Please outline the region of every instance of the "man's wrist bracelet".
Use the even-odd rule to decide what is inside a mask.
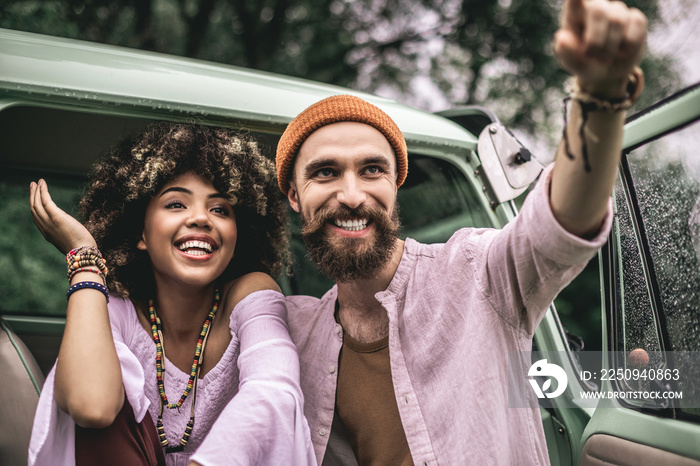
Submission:
[[[626,88],[626,95],[621,98],[606,99],[598,97],[581,89],[575,79],[571,79],[567,86],[570,99],[578,101],[586,111],[594,111],[617,112],[629,109],[636,101],[640,95],[644,87],[644,75],[640,67],[635,67],[628,77],[628,82]]]

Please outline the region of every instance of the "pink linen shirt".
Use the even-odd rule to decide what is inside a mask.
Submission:
[[[194,430],[184,451],[166,454],[166,465],[171,466],[186,466],[191,459],[205,466],[222,465],[315,465],[315,460],[307,422],[303,414],[303,396],[299,386],[299,364],[297,355],[286,328],[286,309],[282,293],[270,290],[252,292],[234,307],[229,323],[232,339],[222,358],[197,384]],[[156,383],[155,355],[156,347],[150,335],[139,322],[131,300],[111,296],[108,308],[112,331],[121,367],[125,391],[137,421],[142,421],[148,409],[154,422],[158,416],[160,399]],[[55,365],[44,384],[35,419],[29,451],[29,465],[75,465],[74,439],[75,425],[69,415],[58,408],[53,396]],[[163,421],[166,436],[171,444],[178,444],[189,418],[192,398],[191,394],[180,409],[164,410]],[[165,359],[165,389],[169,400],[177,400],[190,377]]]
[[[549,167],[528,197],[519,216],[501,230],[468,228],[457,231],[446,244],[422,244],[407,238],[399,266],[387,289],[374,295],[388,313],[391,374],[399,412],[414,463],[420,465],[494,464],[545,465],[549,463],[540,414],[535,401],[532,408],[508,408],[508,352],[524,352],[529,359],[534,331],[557,293],[573,279],[606,241],[612,223],[611,204],[599,234],[589,241],[568,233],[558,224],[550,209],[548,196],[551,171]],[[355,460],[347,443],[338,433],[342,426],[334,415],[339,353],[342,345],[343,329],[333,318],[338,289],[334,287],[320,299],[307,296],[288,296],[287,301],[290,334],[300,354],[301,385],[305,398],[305,409],[318,463],[353,464]]]

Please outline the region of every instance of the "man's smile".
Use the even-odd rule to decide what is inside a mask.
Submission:
[[[333,219],[332,222],[335,226],[347,231],[360,231],[366,229],[370,221],[368,218],[361,218],[359,219],[350,219],[346,220],[338,219]]]

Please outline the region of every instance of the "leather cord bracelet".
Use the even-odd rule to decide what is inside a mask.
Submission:
[[[590,173],[591,168],[588,156],[587,145],[585,135],[585,126],[590,112],[608,112],[613,113],[627,110],[636,102],[644,87],[644,75],[640,67],[635,67],[629,77],[628,83],[626,87],[626,94],[624,97],[615,99],[605,99],[597,97],[580,89],[577,83],[573,78],[567,87],[570,94],[563,100],[564,127],[563,132],[563,139],[565,147],[565,152],[568,157],[573,160],[575,158],[570,148],[567,129],[568,125],[567,116],[567,105],[570,100],[577,101],[581,109],[581,124],[578,130],[579,136],[581,140],[581,147],[585,170]]]

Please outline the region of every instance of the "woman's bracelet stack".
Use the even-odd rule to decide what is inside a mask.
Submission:
[[[75,292],[82,289],[95,289],[102,292],[109,302],[108,289],[106,285],[106,276],[108,273],[108,269],[100,251],[94,246],[83,246],[70,250],[66,256],[67,268],[67,275],[69,283],[77,273],[86,272],[97,274],[102,279],[103,283],[91,281],[82,281],[71,285],[66,295],[67,300]]]

